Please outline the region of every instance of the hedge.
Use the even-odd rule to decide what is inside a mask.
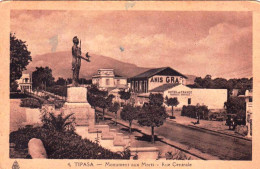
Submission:
[[[191,105],[187,106],[184,105],[181,112],[181,116],[186,116],[192,118],[197,118],[197,115],[201,116],[200,117],[200,119],[203,119],[208,120],[209,116],[209,108],[208,110],[207,106],[195,106]],[[202,109],[203,111],[203,113],[198,113],[201,112]]]
[[[104,148],[93,142],[87,139],[82,139],[80,136],[73,132],[60,132],[39,127],[35,128],[27,127],[14,132],[10,133],[10,143],[15,143],[17,149],[21,148],[23,149],[28,147],[28,143],[31,138],[37,138],[41,139],[47,152],[48,158],[55,159],[130,159],[130,152],[126,151],[122,154],[115,153],[109,150]]]
[[[23,107],[37,108],[41,108],[41,104],[40,101],[34,98],[25,98],[21,100],[20,106]]]

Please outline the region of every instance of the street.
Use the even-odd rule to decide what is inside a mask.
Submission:
[[[174,122],[166,120],[162,127],[155,128],[155,133],[159,138],[164,137],[174,142],[177,142],[190,147],[198,150],[204,153],[212,155],[217,157],[223,160],[252,160],[252,141],[247,140],[216,133],[209,131],[204,130],[197,128],[190,127],[178,124]],[[134,121],[132,127],[138,129],[142,131],[148,131],[149,135],[151,129],[148,127],[142,127],[138,125],[136,121]],[[106,116],[107,115],[114,118],[114,114],[106,112]],[[119,122],[123,120],[120,119]]]
[[[175,122],[166,121],[164,125],[160,127],[155,129],[156,134],[177,142],[190,146],[201,151],[218,157],[224,160],[252,160],[252,141],[236,138],[210,132],[188,127],[174,123]]]

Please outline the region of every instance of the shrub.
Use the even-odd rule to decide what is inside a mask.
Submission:
[[[63,111],[62,113],[61,111],[58,115],[54,115],[54,113],[52,112],[48,112],[47,110],[43,110],[41,119],[44,127],[50,129],[50,130],[63,131],[73,131],[75,130],[74,125],[75,127],[75,117],[71,117],[73,116],[73,112],[72,114],[64,115]]]
[[[21,100],[21,102],[20,106],[23,107],[37,108],[41,108],[41,103],[39,102],[40,101],[34,98],[25,98]]]
[[[196,106],[191,106],[193,105],[186,106],[184,105],[181,112],[181,116],[186,116],[192,118],[196,118],[196,112],[195,114],[196,108]]]
[[[246,136],[248,134],[248,130],[247,126],[237,126],[235,129],[235,133],[242,135],[242,136]]]
[[[198,118],[199,115],[199,119],[203,119],[207,120],[209,115],[209,110],[206,105],[200,106],[199,105],[195,106],[191,105],[187,106],[184,105],[181,112],[181,116],[186,116],[192,118]]]
[[[15,143],[16,147],[15,148],[28,148],[28,143],[31,138],[36,138],[41,139],[43,143],[47,153],[48,157],[52,159],[129,159],[130,157],[129,152],[121,153],[120,154],[112,152],[87,139],[82,139],[80,136],[73,132],[60,132],[53,130],[46,129],[41,127],[36,128],[24,128],[14,132],[10,133],[10,143]]]

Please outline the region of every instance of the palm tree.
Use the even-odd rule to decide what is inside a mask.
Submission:
[[[55,117],[54,113],[49,113],[49,117],[46,119],[45,120],[45,124],[49,127],[55,129],[57,131],[65,131],[71,129],[72,125],[73,124],[75,119],[74,118],[69,120],[69,118],[75,113],[72,113],[63,117],[63,113],[61,113],[56,116]]]

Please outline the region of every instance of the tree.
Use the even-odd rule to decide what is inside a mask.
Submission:
[[[92,86],[88,87],[88,93],[92,95],[106,97],[108,94],[108,92],[106,91],[99,90],[97,86],[95,85],[90,85]]]
[[[113,98],[114,98],[116,97],[112,94],[110,94],[106,99],[107,107],[113,106],[112,105]]]
[[[120,114],[121,119],[129,122],[129,129],[130,133],[132,132],[132,128],[131,128],[133,120],[136,120],[138,116],[140,109],[137,107],[135,107],[129,104],[128,104],[124,106]]]
[[[88,80],[84,78],[80,78],[79,80],[79,84],[91,84],[92,82],[92,80],[90,80],[92,79]]]
[[[44,88],[49,87],[53,85],[54,83],[54,78],[52,74],[52,70],[48,67],[42,68],[44,67],[36,67],[36,69],[32,74],[32,84],[34,88],[46,89]]]
[[[103,114],[103,121],[104,119],[105,109],[111,106],[113,98],[114,98],[114,95],[109,95],[109,96],[105,98],[106,97],[98,96],[97,97],[97,106],[101,108],[102,108],[103,112],[102,110]]]
[[[228,101],[224,103],[224,105],[226,109],[228,114],[238,114],[240,110],[244,110],[244,111],[246,110],[246,106],[245,101],[243,98],[235,97],[231,97],[227,100]]]
[[[227,80],[223,78],[219,78],[211,79],[211,77],[210,75],[206,75],[205,78],[197,77],[195,78],[194,83],[193,85],[189,85],[195,88],[205,88],[224,89],[228,89],[228,97],[230,97],[233,89],[239,89],[238,94],[238,95],[242,95],[244,94],[246,90],[248,90],[252,89],[253,82],[253,78],[247,79],[249,78],[231,79]]]
[[[16,81],[12,81],[14,82],[11,82],[10,87],[10,91],[12,92],[16,92],[18,87],[18,83]]]
[[[244,98],[235,97],[231,97],[227,100],[228,101],[224,103],[224,105],[228,114],[229,114],[230,117],[232,115],[230,114],[235,114],[235,120],[237,124],[239,120],[241,124],[245,124],[246,112],[246,104]]]
[[[15,34],[10,33],[10,87],[12,90],[16,90],[18,86],[17,87],[17,83],[15,83],[15,80],[20,79],[22,75],[22,71],[26,70],[26,66],[28,65],[31,60],[32,62],[31,53],[27,47],[26,42],[16,38]]]
[[[142,110],[138,117],[138,123],[142,126],[146,126],[151,127],[151,135],[152,137],[151,142],[154,143],[154,127],[158,127],[162,125],[168,116],[166,112],[164,107],[162,106],[148,104],[147,106],[143,106]]]
[[[216,78],[212,81],[213,83],[212,87],[216,89],[227,89],[228,87],[228,81],[226,79],[222,78]]]
[[[95,114],[95,119],[97,123],[98,121],[98,115],[96,111],[96,107],[97,107],[99,103],[98,102],[99,97],[98,99],[99,96],[96,96],[88,93],[87,96],[88,103],[94,108]]]
[[[156,94],[152,94],[152,92],[149,96],[149,104],[151,105],[162,106],[163,104],[164,99],[162,94],[158,93]]]
[[[120,92],[119,90],[120,98],[121,99],[125,100],[125,104],[128,99],[130,99],[131,95],[131,93],[130,92],[126,92],[123,90],[121,90]]]
[[[104,121],[105,108],[106,110],[107,106],[107,102],[105,98],[100,96],[98,97],[97,98],[97,103],[98,107],[102,108],[103,112],[102,110],[103,116],[102,117]]]
[[[68,84],[72,84],[72,78],[67,78],[67,82]]]
[[[90,104],[90,105],[94,107],[96,116],[96,120],[97,120],[98,114],[96,112],[96,107],[99,107],[103,109],[103,121],[104,119],[104,113],[105,109],[109,106],[107,105],[112,103],[113,96],[110,96],[108,97],[107,96],[108,93],[107,91],[103,91],[98,89],[96,85],[90,85],[92,86],[88,87],[88,94],[87,92],[88,98],[87,96],[88,101]],[[108,98],[107,99],[106,98],[106,97]]]
[[[177,98],[176,97],[174,98],[169,98],[169,100],[167,96],[166,98],[166,102],[167,106],[171,106],[172,108],[172,118],[173,116],[173,107],[178,105],[179,103]]]
[[[63,78],[61,77],[60,76],[56,82],[56,85],[59,85],[64,86],[66,84],[66,80]]]
[[[115,113],[115,122],[116,120],[115,124],[117,125],[117,113],[120,108],[120,104],[118,102],[114,102],[112,105],[112,106],[109,107],[109,111]]]

